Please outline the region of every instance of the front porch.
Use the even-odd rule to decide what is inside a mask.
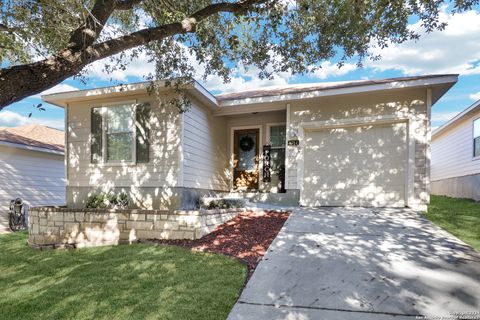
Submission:
[[[229,162],[229,189],[231,193],[240,195],[245,198],[256,202],[260,201],[279,200],[288,196],[272,196],[268,194],[283,194],[287,192],[286,183],[286,129],[287,117],[286,110],[255,112],[224,116],[221,117],[225,119],[228,138],[227,143],[227,151]]]

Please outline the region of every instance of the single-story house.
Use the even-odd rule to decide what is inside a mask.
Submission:
[[[432,163],[431,176],[432,194],[463,198],[469,198],[480,201],[480,99],[469,107],[447,122],[435,130],[432,135]]]
[[[10,200],[20,198],[30,206],[65,205],[64,155],[64,143],[65,135],[63,131],[39,125],[25,125],[20,127],[8,128],[0,128],[0,211],[5,216],[9,210]]]
[[[126,191],[135,206],[147,209],[193,208],[200,196],[231,192],[273,203],[308,206],[335,206],[410,207],[424,209],[429,202],[430,132],[431,107],[456,83],[458,76],[446,74],[373,80],[293,85],[214,95],[195,82],[183,87],[191,104],[186,112],[180,113],[178,107],[167,103],[175,93],[167,86],[153,94],[149,82],[45,95],[42,100],[66,109],[66,160],[67,207],[83,207],[88,196],[97,192]]]

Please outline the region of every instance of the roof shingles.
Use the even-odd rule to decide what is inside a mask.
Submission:
[[[64,151],[64,132],[60,130],[40,125],[25,125],[20,127],[10,128],[0,128],[0,141],[21,145],[62,152]]]

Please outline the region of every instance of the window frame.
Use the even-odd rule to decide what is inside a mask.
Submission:
[[[287,136],[286,134],[287,130],[287,126],[286,122],[279,122],[275,123],[267,123],[266,125],[267,129],[266,136],[266,140],[267,144],[271,146],[271,149],[284,149],[285,155],[284,165],[286,166],[286,160],[287,156],[286,152],[287,148]],[[278,126],[285,126],[285,144],[283,147],[273,146],[271,143],[271,128]],[[277,171],[272,170],[271,173],[278,174],[280,173]]]
[[[136,118],[137,100],[130,100],[128,101],[122,101],[107,103],[102,104],[101,110],[102,116],[102,164],[105,165],[117,166],[126,165],[136,165]],[[131,160],[108,160],[107,129],[108,131],[107,113],[109,108],[120,106],[129,104],[131,108],[132,130],[132,140],[131,151],[132,155]]]
[[[473,119],[472,124],[472,159],[475,160],[480,160],[480,154],[476,155],[475,152],[475,141],[476,139],[480,139],[480,133],[476,138],[475,133],[475,123],[478,121],[480,125],[480,117]]]

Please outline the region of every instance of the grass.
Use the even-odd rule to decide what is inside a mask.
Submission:
[[[464,199],[452,198],[441,196],[432,196],[428,211],[426,214],[427,218],[457,237],[477,250],[480,251],[480,203],[469,199]]]
[[[192,252],[183,248],[144,245],[137,245],[70,250],[37,251],[26,246],[27,233],[0,234],[0,319],[212,319],[225,319],[236,300],[246,277],[246,270],[245,266],[227,256]]]

